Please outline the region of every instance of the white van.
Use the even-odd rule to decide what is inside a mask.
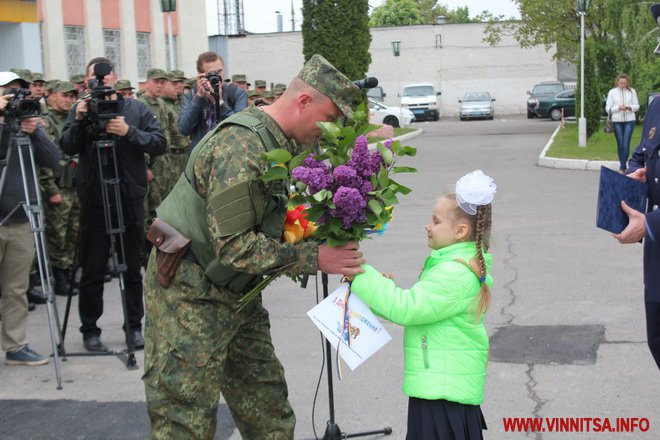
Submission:
[[[419,83],[404,86],[401,96],[401,107],[410,109],[415,116],[416,121],[423,119],[431,119],[435,121],[439,120],[440,116],[440,111],[437,96],[441,95],[441,92],[437,92],[435,86],[430,83]]]

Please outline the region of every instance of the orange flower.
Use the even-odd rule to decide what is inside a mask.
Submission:
[[[307,220],[304,212],[305,208],[302,204],[294,208],[289,208],[286,215],[284,226],[284,230],[282,236],[282,240],[288,243],[296,243],[300,241],[304,238],[307,238],[313,234],[317,227],[314,223]]]

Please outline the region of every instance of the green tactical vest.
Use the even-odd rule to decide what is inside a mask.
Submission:
[[[231,124],[238,125],[249,129],[258,135],[262,144],[267,151],[278,147],[276,139],[259,119],[245,112],[230,116],[208,133],[197,145],[192,152],[185,170],[170,193],[157,209],[157,216],[173,227],[182,234],[191,239],[191,249],[198,263],[204,268],[206,277],[215,285],[239,294],[245,293],[247,288],[251,288],[262,277],[236,271],[221,264],[213,249],[206,219],[207,201],[199,195],[194,187],[194,164],[199,153],[209,139],[221,128]],[[251,199],[255,208],[255,222],[257,231],[279,240],[283,230],[289,193],[288,182],[270,182],[267,186],[259,179],[239,184],[231,188],[233,201],[245,196]],[[226,217],[232,219],[231,208],[227,208]]]

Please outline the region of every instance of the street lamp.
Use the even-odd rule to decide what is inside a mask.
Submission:
[[[400,49],[401,41],[399,40],[395,40],[391,42],[391,43],[394,56],[396,57],[400,56]]]
[[[581,26],[580,27],[580,67],[581,65],[580,74],[580,83],[581,87],[580,94],[580,117],[578,121],[578,145],[581,147],[586,147],[587,143],[586,128],[586,120],[584,116],[584,36],[585,33],[584,28],[584,18],[589,6],[589,0],[576,0],[576,10],[580,17]]]
[[[168,17],[168,31],[169,53],[169,70],[174,70],[174,50],[172,26],[171,13],[176,11],[176,0],[161,0],[161,12],[167,13]]]

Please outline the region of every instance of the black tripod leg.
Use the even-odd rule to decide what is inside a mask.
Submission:
[[[334,400],[334,395],[332,374],[332,355],[330,342],[325,338],[325,345],[327,364],[328,393],[329,401],[329,418],[323,438],[323,440],[339,440],[349,438],[381,434],[388,435],[392,433],[391,427],[386,427],[380,430],[376,430],[349,434],[343,433],[335,421]],[[322,271],[321,275],[324,300],[328,297],[328,275]]]

